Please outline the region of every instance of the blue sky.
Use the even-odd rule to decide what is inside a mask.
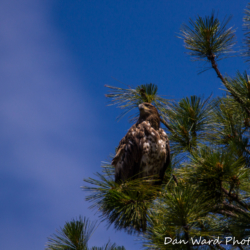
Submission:
[[[230,24],[235,26],[238,39],[236,50],[240,47],[243,33],[242,28],[243,11],[248,1],[220,0],[222,1],[176,0],[142,1],[60,0],[33,1],[29,0],[1,0],[0,5],[0,133],[1,137],[0,144],[1,163],[0,174],[0,213],[1,217],[0,234],[0,249],[16,250],[43,249],[48,237],[67,221],[80,215],[86,216],[93,220],[99,220],[98,215],[88,208],[90,204],[84,200],[85,194],[80,188],[83,184],[83,178],[93,177],[93,173],[100,171],[100,163],[108,158],[131,125],[126,117],[119,122],[115,119],[121,112],[115,107],[107,107],[107,101],[104,96],[107,91],[105,84],[123,87],[115,78],[133,87],[150,82],[157,84],[161,95],[177,100],[183,97],[193,95],[203,95],[207,97],[212,93],[216,96],[222,94],[220,82],[212,70],[197,75],[203,64],[199,62],[192,62],[185,52],[182,41],[177,37],[181,24],[198,15],[209,15],[213,10],[218,11],[218,15],[221,19],[226,15],[234,15]],[[109,239],[131,250],[139,249],[140,245],[134,243],[134,238],[122,232],[115,232],[111,226],[107,231],[105,222],[102,222],[90,241],[90,245],[102,246]],[[219,62],[219,66],[223,74],[234,76],[237,69],[241,71],[248,69],[242,58],[235,57]]]

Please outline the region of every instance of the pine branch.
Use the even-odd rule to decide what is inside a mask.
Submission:
[[[246,204],[241,201],[240,200],[237,195],[233,194],[228,192],[225,188],[221,187],[222,191],[229,197],[233,200],[235,201],[243,207],[248,210],[248,208],[247,204]]]
[[[223,203],[224,207],[230,210],[240,213],[246,214],[246,211],[240,208],[235,206],[236,205],[226,203],[226,201],[223,201]]]
[[[215,55],[213,54],[207,56],[208,59],[211,63],[212,67],[215,71],[217,75],[221,80],[224,84],[224,85],[228,85],[227,84],[224,78],[220,72],[218,68],[218,66],[215,60]]]
[[[162,118],[160,118],[160,120],[165,126],[169,131],[173,132],[173,130],[169,124],[166,122],[168,121],[166,121]]]
[[[109,90],[109,93],[105,95],[110,100],[110,104],[108,105],[115,105],[119,108],[123,110],[122,114],[118,116],[118,120],[120,119],[134,109],[137,109],[139,104],[146,102],[151,103],[156,106],[157,109],[161,116],[162,112],[160,111],[165,108],[168,104],[169,100],[168,100],[157,95],[158,88],[156,84],[149,83],[151,84],[144,84],[140,85],[135,88],[128,87],[130,88],[126,89],[113,86],[105,85]],[[134,114],[130,116],[130,121],[134,121],[137,117],[136,118],[136,114]]]
[[[244,103],[236,94],[231,87],[230,87],[225,79],[220,72],[218,68],[218,66],[215,60],[215,55],[213,54],[207,56],[208,59],[211,63],[212,67],[215,71],[217,75],[220,79],[224,85],[239,104],[243,105],[244,108],[248,114],[249,116],[250,114],[250,110],[246,107]]]
[[[87,191],[91,191],[90,195],[85,199],[92,202],[91,208],[96,208],[101,213],[101,217],[107,221],[109,225],[113,224],[116,230],[124,230],[130,234],[137,234],[146,231],[148,213],[148,209],[151,204],[160,194],[160,187],[152,185],[153,181],[146,178],[139,178],[135,180],[130,180],[125,182],[120,185],[114,182],[112,173],[106,170],[106,166],[104,166],[103,174],[97,172],[98,179],[89,178],[84,180],[86,182],[92,185],[91,187],[87,186],[81,187]]]
[[[222,215],[226,215],[230,217],[237,218],[238,216],[232,212],[224,210],[219,210],[215,212]]]
[[[221,23],[217,17],[216,18],[213,12],[210,16],[206,16],[203,18],[199,16],[194,20],[190,19],[189,25],[182,25],[180,32],[180,38],[184,40],[184,44],[185,48],[189,50],[188,54],[195,58],[197,60],[208,60],[207,56],[213,53],[218,57],[216,58],[223,56],[225,59],[228,55],[233,52],[232,48],[235,43],[235,31],[231,28],[233,27],[227,28],[226,27],[231,18],[226,19]]]
[[[213,210],[215,213],[219,213],[220,214],[229,216],[235,218],[239,217],[238,216],[237,214],[242,214],[248,217],[248,213],[244,210],[232,204],[228,204],[227,202],[223,201],[222,204],[215,206]]]

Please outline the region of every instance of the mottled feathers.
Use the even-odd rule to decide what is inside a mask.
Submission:
[[[151,176],[158,180],[156,183],[161,184],[165,172],[170,162],[170,151],[168,138],[166,133],[160,127],[160,117],[155,107],[149,103],[139,104],[140,116],[136,124],[131,127],[125,137],[120,142],[115,156],[112,161],[112,164],[115,168],[115,181],[118,183],[125,180]]]

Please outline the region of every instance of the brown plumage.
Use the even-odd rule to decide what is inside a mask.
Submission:
[[[170,151],[168,138],[166,133],[160,127],[160,117],[156,108],[151,103],[143,103],[139,105],[140,116],[136,124],[131,127],[125,137],[120,142],[115,156],[112,161],[112,164],[115,168],[115,181],[118,183],[130,179],[151,176],[158,180],[155,184],[161,184],[166,170],[170,162]]]

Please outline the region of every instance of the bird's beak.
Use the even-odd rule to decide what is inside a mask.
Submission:
[[[139,110],[141,110],[145,108],[143,104],[139,104],[138,108],[139,106]]]
[[[146,113],[148,109],[144,104],[141,104],[138,106],[141,114],[142,114]]]

